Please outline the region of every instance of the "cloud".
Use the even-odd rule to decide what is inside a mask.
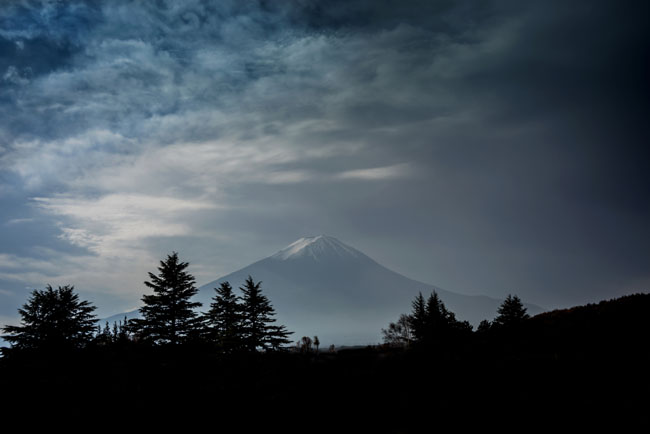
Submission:
[[[41,208],[53,214],[69,218],[77,227],[63,227],[63,237],[72,243],[88,249],[93,252],[103,256],[131,256],[130,249],[137,249],[136,241],[150,237],[170,237],[190,234],[193,229],[182,221],[183,213],[215,208],[212,204],[184,199],[138,195],[111,194],[95,199],[65,198],[35,198]]]
[[[545,298],[567,299],[568,287],[607,280],[586,271],[585,263],[603,271],[607,251],[635,251],[617,273],[639,277],[647,251],[647,202],[638,199],[647,188],[646,74],[647,27],[634,7],[576,2],[559,7],[518,2],[405,2],[341,1],[262,4],[236,1],[112,2],[16,2],[0,7],[0,118],[0,200],[24,204],[15,216],[4,206],[2,231],[15,231],[18,224],[44,228],[29,240],[30,246],[5,247],[17,267],[5,269],[7,279],[47,280],[53,272],[100,292],[139,293],[133,286],[164,252],[177,247],[196,253],[196,267],[205,277],[243,265],[306,233],[332,233],[354,244],[393,246],[400,239],[405,247],[385,259],[416,277],[453,288],[485,286],[486,292],[503,290],[504,281],[529,288],[537,303],[551,305]],[[560,249],[577,271],[566,271],[549,253]],[[54,269],[16,259],[31,254],[57,265]],[[508,280],[502,276],[513,275],[508,263],[517,263],[522,275]],[[538,284],[526,282],[525,276],[553,276]],[[576,277],[570,284],[558,283],[566,273]],[[442,266],[433,266],[423,258],[431,256]],[[614,227],[627,230],[609,238]]]
[[[28,69],[23,70],[22,72],[18,70],[14,65],[10,65],[2,77],[4,81],[9,82],[14,84],[23,85],[29,83],[29,79],[27,78],[30,74],[31,71]]]
[[[7,254],[3,253],[4,254],[0,254],[0,269],[12,269],[35,268],[52,272],[56,272],[56,267],[52,264],[47,261]]]
[[[409,166],[406,164],[399,164],[390,166],[365,169],[359,169],[347,171],[340,173],[336,177],[340,179],[378,180],[382,180],[405,176],[409,174]]]
[[[35,138],[28,140],[15,140],[11,145],[11,149],[0,156],[0,167],[6,171],[16,173],[23,181],[23,187],[28,190],[37,191],[48,184],[66,184],[82,174],[84,170],[91,170],[96,167],[103,166],[113,153],[127,151],[132,141],[122,135],[103,129],[92,129],[82,133],[57,140],[51,140]]]

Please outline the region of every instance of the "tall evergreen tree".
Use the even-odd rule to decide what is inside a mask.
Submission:
[[[473,327],[466,321],[458,321],[454,313],[448,310],[435,291],[426,300],[420,292],[412,303],[412,312],[409,316],[403,315],[400,319],[400,323],[391,323],[388,330],[382,330],[385,342],[393,344],[406,344],[411,340],[420,345],[428,345],[446,342],[470,333]]]
[[[287,337],[293,332],[288,332],[285,326],[276,326],[271,324],[277,320],[274,318],[275,312],[268,298],[260,290],[261,282],[255,283],[249,275],[243,287],[240,287],[243,293],[242,302],[242,325],[245,347],[250,351],[255,351],[259,349],[270,350],[276,350],[280,349],[285,345],[291,342]]]
[[[524,306],[519,297],[515,295],[513,297],[510,293],[498,309],[498,316],[494,319],[493,324],[497,326],[513,326],[519,324],[529,317]]]
[[[234,294],[233,289],[229,282],[222,282],[219,288],[215,288],[216,293],[210,306],[210,310],[204,315],[205,322],[207,327],[206,338],[210,341],[219,345],[224,352],[231,353],[241,347],[243,339],[242,332],[242,320],[243,318],[239,298]]]
[[[68,285],[54,289],[48,284],[45,290],[33,290],[26,304],[18,311],[22,318],[20,326],[6,326],[2,329],[7,333],[3,338],[10,343],[14,349],[38,349],[59,350],[69,348],[80,348],[86,346],[92,339],[97,329],[96,325],[97,321],[93,312],[97,308],[87,301],[81,301],[73,286]]]
[[[413,337],[416,342],[420,342],[425,339],[426,331],[426,322],[427,312],[425,300],[421,291],[412,303],[412,312],[410,316],[410,320],[411,330]]]
[[[446,334],[450,329],[452,324],[455,320],[455,315],[448,310],[438,295],[434,290],[427,300],[425,319],[426,338],[433,339],[434,337]]]
[[[200,328],[200,320],[194,308],[201,307],[201,303],[189,301],[197,292],[194,277],[185,271],[189,264],[179,261],[177,252],[172,252],[165,261],[160,261],[159,274],[148,273],[151,281],[144,281],[145,285],[153,290],[155,294],[143,295],[142,300],[145,304],[139,310],[143,318],[129,321],[130,328],[139,338],[159,344],[176,344],[186,342],[196,336]]]

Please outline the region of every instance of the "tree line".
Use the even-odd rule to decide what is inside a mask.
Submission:
[[[414,346],[422,348],[460,341],[472,334],[473,328],[469,322],[456,319],[455,314],[447,308],[434,290],[427,299],[420,292],[412,302],[412,310],[410,314],[402,314],[396,322],[391,322],[387,328],[382,330],[384,343],[388,345],[409,347]],[[499,330],[513,332],[529,317],[521,300],[518,296],[509,294],[497,310],[497,317],[492,321],[482,320],[475,333],[484,334]]]
[[[20,326],[5,326],[3,338],[13,345],[10,350],[82,348],[92,342],[101,345],[134,342],[156,346],[175,346],[183,344],[210,344],[226,355],[241,352],[274,351],[286,349],[291,334],[284,325],[275,325],[275,311],[268,298],[261,290],[261,282],[256,283],[250,275],[240,288],[241,295],[237,295],[229,282],[222,282],[215,292],[208,310],[200,313],[196,310],[203,305],[191,299],[198,293],[194,277],[186,271],[189,263],[180,261],[177,253],[173,252],[159,265],[157,274],[148,272],[150,280],[143,282],[154,293],[142,295],[143,306],[139,310],[141,317],[101,327],[96,325],[95,307],[87,301],[81,301],[70,284],[54,290],[49,284],[45,290],[34,290],[25,305],[19,310],[22,320]],[[462,341],[473,333],[473,327],[469,322],[458,320],[434,291],[427,299],[420,292],[413,301],[411,314],[401,314],[399,319],[382,330],[384,343],[390,346],[429,348]],[[485,334],[495,330],[512,330],[529,317],[519,297],[509,295],[497,310],[498,316],[491,322],[484,319],[478,327],[476,334]],[[308,353],[319,346],[318,338],[303,337],[296,345],[297,352]]]
[[[250,275],[241,288],[241,296],[235,294],[229,282],[221,283],[207,312],[197,313],[202,304],[191,299],[198,293],[194,277],[186,271],[189,263],[180,261],[177,253],[173,252],[158,266],[158,274],[149,272],[150,280],[143,283],[154,292],[142,296],[143,306],[138,310],[143,317],[113,324],[113,328],[107,323],[102,331],[94,312],[97,308],[87,301],[81,301],[73,286],[68,285],[55,289],[48,285],[45,290],[33,290],[26,304],[18,310],[22,320],[19,326],[5,326],[3,338],[13,346],[10,350],[58,350],[83,348],[92,343],[102,344],[132,342],[160,346],[176,346],[182,344],[210,344],[225,353],[281,350],[291,342],[287,337],[292,334],[284,325],[276,325],[275,311],[267,296],[261,291],[261,282],[256,283]]]
[[[625,417],[639,415],[647,420],[646,402],[640,398],[650,383],[647,366],[650,361],[648,345],[650,294],[640,294],[590,305],[553,311],[529,318],[519,297],[511,295],[498,307],[496,319],[482,322],[476,330],[449,310],[435,292],[426,297],[420,294],[412,301],[410,311],[383,330],[385,345],[319,352],[319,338],[302,337],[292,349],[301,356],[273,350],[284,348],[285,329],[272,321],[274,311],[251,276],[238,291],[225,281],[216,288],[212,302],[201,314],[192,299],[196,291],[186,266],[174,255],[159,265],[158,273],[149,276],[149,295],[143,296],[142,319],[118,322],[98,329],[94,306],[80,299],[71,286],[35,290],[21,311],[22,325],[5,327],[6,339],[14,345],[0,359],[0,389],[5,397],[4,408],[38,409],[38,403],[61,406],[62,415],[71,408],[106,419],[107,409],[87,397],[100,395],[119,405],[112,415],[138,415],[150,422],[151,414],[160,414],[161,402],[165,402],[165,422],[176,415],[186,421],[197,415],[216,415],[221,424],[232,419],[246,431],[245,423],[259,421],[267,431],[270,421],[280,421],[283,430],[311,426],[281,415],[312,415],[314,407],[339,419],[320,425],[328,431],[431,432],[432,421],[477,421],[481,424],[508,409],[510,416],[532,421],[555,414],[561,422],[566,414],[610,414],[617,406]],[[57,357],[50,357],[41,349],[55,349]],[[84,348],[80,351],[58,352],[63,348]]]

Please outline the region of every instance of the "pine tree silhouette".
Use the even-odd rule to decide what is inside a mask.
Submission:
[[[425,302],[422,292],[418,294],[412,303],[412,313],[408,315],[402,315],[397,323],[390,323],[389,329],[382,329],[385,343],[395,345],[408,345],[411,341],[421,346],[430,346],[434,344],[449,342],[468,335],[472,332],[472,325],[467,321],[461,321],[457,320],[454,313],[447,309],[443,302],[434,290]]]
[[[242,309],[243,319],[242,326],[245,346],[248,351],[257,351],[258,349],[269,350],[279,350],[285,345],[291,342],[287,337],[293,332],[288,332],[285,326],[275,326],[271,324],[277,320],[273,316],[275,315],[275,311],[267,297],[260,290],[261,282],[255,283],[249,275],[243,287],[239,287],[243,291],[242,304]]]
[[[200,331],[200,319],[194,309],[202,305],[198,302],[189,301],[197,292],[194,277],[185,271],[189,264],[185,262],[179,262],[178,253],[174,252],[164,261],[160,261],[159,272],[157,276],[150,272],[149,274],[151,281],[144,281],[145,285],[155,292],[151,295],[143,295],[142,300],[145,304],[139,310],[144,318],[129,320],[129,327],[139,338],[158,344],[176,344],[186,342],[196,337]]]
[[[412,312],[410,316],[411,329],[413,337],[416,342],[420,342],[425,340],[426,336],[427,321],[426,317],[427,317],[426,303],[421,291],[412,303]]]
[[[239,303],[239,298],[235,295],[229,282],[222,282],[219,288],[215,288],[216,293],[210,306],[210,310],[203,316],[207,327],[206,336],[207,340],[216,344],[226,353],[231,353],[241,348],[243,341],[243,337],[242,322],[243,318],[241,305]]]
[[[492,326],[491,322],[487,320],[482,320],[479,325],[477,329],[477,333],[484,334],[490,331],[490,330]]]
[[[498,309],[498,316],[494,319],[493,324],[497,326],[506,327],[516,326],[529,317],[523,304],[518,296],[513,296],[509,294],[507,297]]]
[[[437,293],[434,291],[429,297],[426,304],[425,327],[425,336],[428,340],[445,334],[449,332],[451,325],[455,320],[455,315],[448,310],[440,299]]]
[[[96,324],[97,320],[93,312],[97,308],[87,301],[80,301],[72,286],[68,285],[54,289],[48,284],[45,290],[33,290],[26,304],[18,311],[22,318],[20,326],[6,326],[2,329],[8,334],[2,337],[12,344],[12,349],[38,349],[59,350],[85,347],[92,339],[97,329]]]

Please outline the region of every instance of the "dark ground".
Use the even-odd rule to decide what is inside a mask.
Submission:
[[[10,355],[0,360],[0,384],[3,413],[8,416],[14,410],[38,414],[45,410],[60,414],[81,414],[113,422],[136,423],[185,423],[196,426],[207,423],[211,431],[242,432],[262,428],[262,433],[280,428],[281,432],[429,432],[452,428],[517,427],[521,430],[572,425],[582,427],[611,423],[647,429],[650,416],[650,339],[650,295],[636,295],[598,304],[538,315],[516,330],[475,334],[466,340],[433,347],[405,349],[378,347],[314,354],[278,353],[224,357],[205,347],[149,348],[131,343],[86,349],[75,353],[51,355],[28,353]]]

